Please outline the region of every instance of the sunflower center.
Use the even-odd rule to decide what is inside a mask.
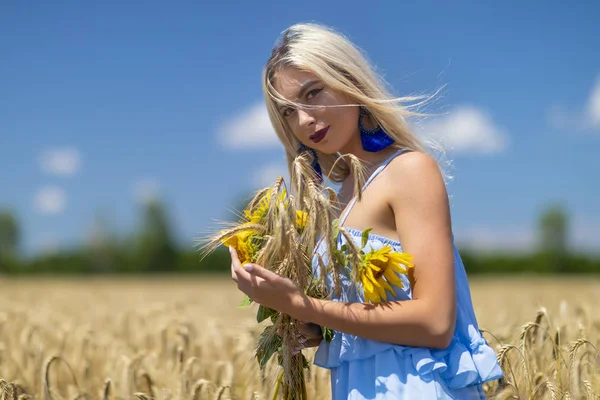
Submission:
[[[377,279],[381,278],[384,274],[385,272],[385,268],[382,268],[378,271],[374,271],[373,274],[376,279]]]

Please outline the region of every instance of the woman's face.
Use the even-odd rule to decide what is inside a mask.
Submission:
[[[352,103],[347,96],[330,88],[317,78],[313,73],[289,67],[281,70],[275,74],[274,87],[285,99],[299,104],[299,107],[282,105],[279,111],[289,125],[293,133],[299,141],[309,147],[326,154],[332,154],[345,151],[353,140],[359,139],[359,131],[358,124],[359,106],[334,107],[330,106],[348,105]],[[316,106],[315,108],[302,107],[302,105]]]

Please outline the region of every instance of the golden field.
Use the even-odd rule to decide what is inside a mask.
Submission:
[[[262,374],[251,352],[261,329],[255,322],[255,308],[237,309],[242,297],[234,283],[226,278],[193,276],[189,277],[50,279],[0,279],[0,385],[4,398],[13,399],[181,399],[271,399],[278,367],[272,362]],[[502,361],[506,376],[501,390],[497,391],[499,381],[485,385],[489,398],[560,399],[598,398],[600,392],[600,312],[600,279],[592,277],[577,278],[555,277],[471,278],[472,295],[480,327]],[[329,395],[328,371],[312,365],[307,380],[309,399],[327,399]],[[314,353],[313,349],[304,352],[310,360]]]

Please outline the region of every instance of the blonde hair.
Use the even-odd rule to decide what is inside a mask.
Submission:
[[[274,87],[275,74],[283,68],[292,67],[313,73],[333,90],[343,93],[355,101],[357,106],[362,106],[366,108],[374,122],[380,124],[386,133],[395,140],[394,146],[427,153],[425,144],[413,134],[405,121],[405,117],[424,115],[410,110],[422,105],[432,97],[424,96],[394,97],[386,90],[382,79],[378,77],[370,63],[357,47],[341,34],[328,27],[315,24],[296,24],[284,30],[263,70],[262,78],[264,95],[268,114],[275,131],[285,148],[288,167],[291,174],[293,161],[297,157],[300,144],[279,109],[282,104],[294,104],[281,96]],[[335,182],[341,182],[352,172],[347,160],[338,160],[339,155],[317,152],[319,162],[325,175]]]

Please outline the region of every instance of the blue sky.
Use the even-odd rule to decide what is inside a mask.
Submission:
[[[440,138],[448,145],[454,179],[449,183],[454,231],[458,240],[480,248],[529,248],[535,241],[536,217],[545,203],[561,201],[570,209],[572,245],[585,249],[600,248],[600,22],[599,2],[484,3],[480,2],[388,2],[368,6],[364,1],[244,2],[88,2],[32,3],[4,1],[0,5],[0,208],[12,209],[21,221],[25,254],[88,242],[98,212],[109,216],[118,234],[132,232],[138,222],[138,203],[149,196],[159,196],[167,203],[177,238],[184,245],[192,245],[195,238],[216,227],[213,219],[227,219],[234,198],[268,183],[284,171],[284,156],[265,119],[260,83],[261,70],[279,33],[294,22],[317,22],[335,27],[364,49],[398,96],[431,92],[446,84],[444,95],[428,111],[446,114],[423,122],[418,132]]]

